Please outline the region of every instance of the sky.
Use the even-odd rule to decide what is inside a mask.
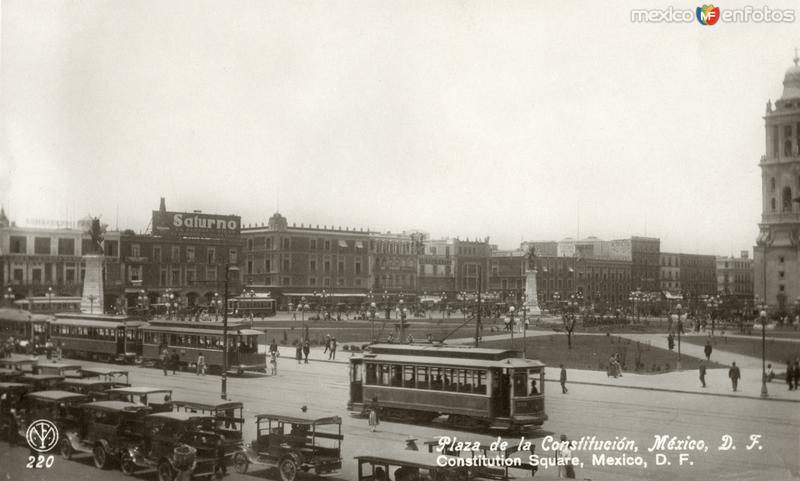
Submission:
[[[114,228],[144,231],[163,196],[168,210],[240,215],[244,224],[265,222],[277,209],[291,222],[398,232],[420,228],[435,237],[489,238],[502,248],[515,248],[521,241],[593,236],[610,239],[641,235],[660,237],[662,251],[728,255],[751,248],[757,236],[761,202],[759,160],[765,149],[763,117],[767,100],[781,97],[783,76],[800,44],[799,23],[631,23],[631,8],[643,8],[643,2],[489,1],[64,1],[1,1],[0,98],[0,203],[20,226],[34,219],[75,219],[94,214]],[[698,3],[656,1],[646,7],[695,9]],[[794,8],[793,2],[769,2],[769,9]],[[724,8],[741,8],[746,2],[725,2]]]

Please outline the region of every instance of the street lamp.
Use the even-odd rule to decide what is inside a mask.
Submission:
[[[234,264],[226,264],[224,276],[224,300],[223,323],[223,366],[221,378],[221,398],[227,401],[227,382],[228,360],[228,341],[227,337],[228,321],[228,311],[227,307],[228,303],[228,290],[229,276],[230,272],[239,272],[240,269]]]
[[[765,329],[767,318],[766,304],[764,304],[763,308],[760,312],[760,316],[762,325],[762,381],[761,392],[760,394],[762,398],[768,397],[768,394],[766,382],[765,357]]]
[[[375,340],[374,327],[376,312],[376,303],[371,301],[370,306],[371,328],[371,342],[373,343],[377,342]]]
[[[301,318],[304,340],[307,341],[308,339],[308,330],[306,326],[305,319],[305,311],[311,307],[307,303],[306,299],[303,295],[297,308],[301,311]]]
[[[219,298],[219,293],[215,291],[214,296],[214,300],[213,298],[212,302],[215,307],[215,322],[218,322],[219,318],[218,313],[219,315],[219,310],[221,302]]]
[[[52,314],[52,305],[53,289],[52,287],[48,287],[47,298],[48,296],[48,309],[51,314]]]
[[[15,298],[15,296],[11,287],[8,287],[6,292],[3,297],[5,302],[8,306],[11,306],[13,301]]]
[[[510,316],[510,321],[509,325],[511,333],[511,348],[513,351],[514,341],[514,335],[515,323],[514,316],[515,308],[513,305],[508,308]]]
[[[445,319],[446,311],[448,310],[447,307],[446,301],[447,301],[446,293],[442,292],[440,300],[441,304],[442,313],[442,317],[443,321]]]
[[[138,300],[140,312],[142,317],[144,317],[145,313],[145,302],[147,298],[144,290],[140,288],[138,296]]]
[[[679,370],[681,369],[681,333],[683,326],[681,318],[681,311],[682,307],[681,304],[677,304],[676,308],[677,316],[676,328],[678,333],[678,361],[677,359],[676,369]]]

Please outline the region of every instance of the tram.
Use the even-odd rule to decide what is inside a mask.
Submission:
[[[473,429],[513,430],[542,425],[547,418],[544,401],[544,364],[540,361],[522,358],[520,352],[509,350],[465,347],[440,344],[375,344],[362,354],[351,357],[350,399],[347,406],[349,410],[365,415],[377,399],[377,407],[383,418],[401,422],[425,422],[446,414],[450,424]]]
[[[56,345],[61,347],[64,357],[79,359],[86,359],[104,361],[133,362],[137,356],[141,354],[141,345],[138,333],[138,329],[144,322],[125,315],[110,315],[83,313],[58,313],[50,324],[50,339]]]
[[[17,348],[19,352],[36,353],[40,353],[44,351],[48,332],[47,328],[49,316],[41,314],[35,314],[19,309],[0,308],[0,340],[7,339],[13,337],[19,341]]]
[[[228,309],[229,315],[245,318],[250,316],[257,317],[268,317],[276,315],[276,300],[272,298],[267,293],[254,293],[253,296],[247,295],[239,296],[228,300]]]
[[[220,374],[223,367],[223,324],[219,322],[188,322],[164,320],[154,320],[139,328],[143,347],[141,356],[147,360],[159,361],[164,349],[178,354],[180,365],[196,364],[199,354],[204,354],[206,364],[211,374]],[[229,371],[240,375],[245,371],[266,371],[266,354],[258,352],[258,338],[263,332],[249,328],[242,320],[229,320],[227,332],[228,344],[228,363]]]
[[[81,297],[67,296],[35,296],[14,301],[14,304],[17,308],[26,310],[33,313],[74,312],[80,312]]]

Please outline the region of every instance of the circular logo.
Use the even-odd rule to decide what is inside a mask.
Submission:
[[[42,453],[48,452],[58,444],[59,434],[57,427],[53,422],[45,419],[40,419],[31,423],[26,432],[26,439],[29,447],[35,451]]]

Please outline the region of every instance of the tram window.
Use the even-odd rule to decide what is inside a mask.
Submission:
[[[415,375],[413,366],[405,366],[404,369],[403,387],[408,387],[415,388]]]
[[[418,366],[416,369],[416,387],[419,389],[429,389],[429,384],[428,367]]]
[[[486,394],[487,390],[486,381],[486,372],[482,371],[476,371],[475,382],[475,393],[480,394]]]
[[[386,385],[386,386],[390,385],[389,379],[390,379],[389,375],[390,376],[389,372],[390,366],[386,365],[380,365],[379,367],[380,371],[380,375],[379,384],[382,385]]]
[[[367,364],[366,369],[366,384],[377,384],[377,377],[376,370],[377,366],[374,364]]]
[[[454,379],[454,370],[445,368],[444,371],[444,390],[449,391],[453,391],[457,390],[457,379]]]
[[[516,396],[523,396],[527,395],[527,372],[523,371],[515,371],[513,375],[513,384],[514,388],[513,395]]]
[[[431,385],[431,389],[440,390],[443,388],[443,382],[441,368],[434,368],[430,368]]]
[[[391,384],[394,386],[401,386],[402,384],[402,366],[398,365],[393,365],[395,366],[392,366],[393,373],[392,380]]]

